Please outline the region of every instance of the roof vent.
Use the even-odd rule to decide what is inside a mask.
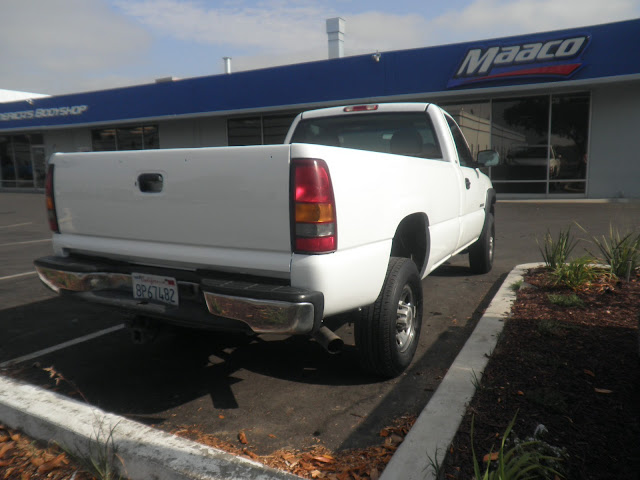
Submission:
[[[226,74],[230,74],[231,72],[231,63],[232,57],[225,57],[227,56],[223,57],[224,65],[224,73]]]
[[[345,20],[340,17],[326,19],[326,31],[328,35],[328,49],[329,59],[339,58],[344,56],[344,46]]]

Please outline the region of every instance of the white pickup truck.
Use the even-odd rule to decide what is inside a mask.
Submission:
[[[223,331],[312,335],[329,351],[337,351],[343,343],[324,323],[325,318],[350,311],[355,325],[355,340],[363,368],[383,376],[394,377],[406,369],[416,352],[423,314],[421,279],[455,254],[468,252],[472,272],[483,273],[491,269],[494,251],[494,192],[490,180],[479,170],[483,163],[496,164],[496,152],[486,151],[473,158],[461,130],[446,112],[432,104],[401,103],[327,108],[297,115],[283,145],[54,154],[50,159],[46,184],[46,199],[55,255],[37,259],[34,264],[42,281],[55,291],[135,313],[134,332],[141,336],[156,322]]]

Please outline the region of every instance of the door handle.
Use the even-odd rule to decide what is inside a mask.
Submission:
[[[163,187],[163,175],[159,173],[145,173],[138,176],[137,185],[141,192],[146,193],[158,193],[162,191]]]
[[[467,178],[465,178],[465,185],[467,190],[469,190],[471,187],[471,183],[469,179]]]

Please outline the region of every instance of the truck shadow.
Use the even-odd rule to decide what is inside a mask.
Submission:
[[[185,424],[196,424],[209,433],[227,435],[233,430],[232,440],[241,426],[261,424],[266,415],[273,415],[271,427],[309,421],[314,424],[331,424],[338,418],[346,424],[332,438],[333,447],[348,448],[365,446],[379,441],[378,431],[402,415],[419,413],[430,397],[502,281],[501,276],[466,325],[449,327],[425,348],[408,371],[397,379],[385,380],[364,373],[359,367],[355,348],[349,341],[340,355],[329,355],[314,341],[305,337],[253,337],[176,329],[162,332],[154,343],[134,346],[128,330],[121,330],[40,357],[0,371],[0,373],[47,388],[114,413],[169,430]],[[2,315],[37,325],[46,313],[53,330],[68,328],[71,316],[85,331],[98,320],[113,324],[116,318],[92,307],[77,307],[66,299],[53,299],[2,311]],[[335,328],[350,330],[348,315],[332,319]],[[226,434],[219,431],[218,417],[226,417]],[[268,445],[284,446],[285,438],[275,441],[268,438]],[[321,427],[314,434],[326,433]]]
[[[378,380],[362,374],[358,367],[354,347],[347,345],[340,355],[330,355],[308,337],[252,336],[173,328],[166,328],[152,344],[134,345],[127,328],[34,358],[0,370],[2,374],[52,389],[115,413],[138,415],[153,415],[208,395],[216,409],[234,409],[240,407],[231,386],[249,379],[247,372],[262,378],[260,382],[274,378],[296,383],[334,386],[367,384]],[[79,304],[60,297],[2,311],[2,317],[31,325],[27,333],[6,327],[0,348],[3,353],[0,363],[91,332],[122,321],[117,315],[107,320],[94,318],[103,313],[92,305]],[[56,332],[67,330],[67,334],[51,335],[36,348],[31,340],[22,348],[8,348],[19,342],[22,335],[37,338],[38,328],[43,326],[44,312],[50,320],[41,331]]]

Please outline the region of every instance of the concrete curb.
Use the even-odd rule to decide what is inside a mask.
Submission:
[[[381,475],[380,480],[426,480],[437,479],[430,463],[441,464],[465,414],[466,408],[475,393],[476,380],[480,381],[484,370],[515,299],[516,295],[511,286],[523,278],[527,269],[538,267],[538,263],[518,265],[510,272],[469,338],[456,358],[436,391],[421,413],[410,431]]]
[[[7,378],[0,375],[0,421],[11,428],[19,430],[36,439],[55,442],[83,458],[90,458],[105,449],[105,445],[113,446],[122,462],[115,462],[122,475],[133,480],[243,480],[300,480],[298,476],[266,467],[256,462],[169,434],[46,390]],[[536,263],[517,266],[510,272],[438,388],[382,474],[380,480],[415,480],[436,479],[430,461],[441,463],[463,417],[468,403],[475,393],[474,378],[479,381],[515,298],[515,293],[510,286],[522,279],[526,270],[541,265]]]
[[[133,480],[241,480],[245,479],[260,480],[295,480],[299,477],[267,467],[247,459],[229,454],[192,441],[184,439],[70,399],[49,391],[0,376],[0,421],[11,428],[21,431],[36,439],[55,442],[70,452],[87,459],[98,457],[106,452],[105,445],[115,447],[118,459],[113,464],[122,475]]]

